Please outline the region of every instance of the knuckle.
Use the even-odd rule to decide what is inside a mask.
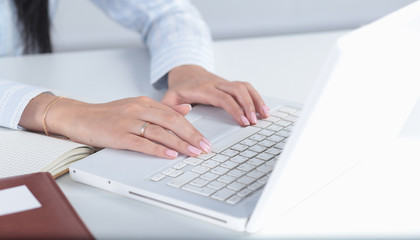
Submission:
[[[137,100],[141,102],[149,103],[152,99],[150,97],[144,96],[141,96],[137,97]]]

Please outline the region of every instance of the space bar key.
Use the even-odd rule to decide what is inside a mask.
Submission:
[[[249,126],[248,127],[242,128],[238,131],[234,133],[212,145],[211,150],[212,148],[212,152],[220,153],[221,152],[227,148],[248,137],[262,129],[260,129],[255,127]]]

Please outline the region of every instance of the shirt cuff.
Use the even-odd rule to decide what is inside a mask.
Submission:
[[[14,82],[2,82],[0,92],[2,92],[2,95],[0,99],[0,111],[1,115],[0,122],[0,126],[13,129],[23,129],[18,125],[24,110],[28,104],[31,99],[42,93],[47,92],[47,90]]]
[[[183,65],[197,65],[209,71],[213,71],[214,67],[214,60],[211,42],[199,42],[191,40],[191,41],[176,42],[167,44],[152,54],[151,61],[151,71],[150,75],[151,83],[156,89],[164,89],[168,87],[167,80],[167,73],[174,68]]]

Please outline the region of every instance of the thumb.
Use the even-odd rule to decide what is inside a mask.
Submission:
[[[181,105],[176,105],[170,106],[172,109],[178,112],[184,116],[188,114],[192,109],[192,106],[189,104],[179,104]]]

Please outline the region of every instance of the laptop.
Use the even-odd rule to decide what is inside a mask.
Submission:
[[[220,109],[208,106],[195,106],[186,118],[213,143],[213,152],[194,158],[181,156],[174,160],[167,160],[130,151],[105,149],[70,166],[70,175],[76,181],[197,218],[238,231],[255,232],[305,201],[309,201],[313,195],[366,159],[370,152],[380,149],[382,143],[397,136],[420,95],[420,2],[416,2],[375,22],[352,32],[337,41],[312,93],[303,107],[276,99],[266,99],[271,109],[271,118],[260,120],[257,125],[244,128],[239,127],[227,113]]]

